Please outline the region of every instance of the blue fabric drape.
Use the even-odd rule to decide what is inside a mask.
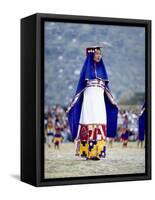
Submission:
[[[145,105],[146,107],[145,102],[142,108],[142,110],[144,110],[142,114],[140,115],[138,123],[139,122],[138,126],[139,124],[139,133],[138,138],[141,142],[142,141],[144,140],[145,130],[145,121],[146,109]]]

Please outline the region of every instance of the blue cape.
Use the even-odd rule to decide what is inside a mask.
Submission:
[[[99,63],[96,63],[96,74],[94,68],[94,63],[93,56],[94,58],[94,53],[89,53],[85,61],[80,74],[80,77],[75,95],[76,95],[83,90],[86,86],[86,80],[95,79],[97,78],[102,80],[105,81],[106,90],[110,93],[108,82],[109,82],[107,73],[102,58]],[[109,97],[106,92],[104,92],[105,104],[106,108],[107,122],[107,137],[115,137],[117,130],[117,119],[118,109],[116,105],[112,103]],[[83,99],[83,91],[82,93],[74,105],[71,109],[68,114],[68,119],[72,137],[73,141],[75,139],[77,135],[80,117]]]
[[[139,124],[139,133],[138,138],[140,141],[144,141],[145,129],[145,121],[146,109],[145,105],[146,107],[145,102],[142,108],[143,111],[139,118],[138,124],[139,122],[138,126]]]

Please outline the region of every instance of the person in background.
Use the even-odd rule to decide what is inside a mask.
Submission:
[[[125,116],[122,127],[121,134],[121,140],[123,144],[123,148],[127,148],[128,142],[129,133],[128,128],[128,117],[126,114]]]
[[[52,121],[48,121],[47,128],[47,142],[49,149],[51,146],[54,134],[54,127]]]
[[[56,149],[60,149],[60,142],[61,144],[63,137],[62,139],[61,130],[61,126],[58,119],[57,118],[55,125],[55,133],[53,143],[54,141],[54,148]]]

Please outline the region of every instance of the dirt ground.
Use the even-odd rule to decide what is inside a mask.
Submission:
[[[141,173],[145,173],[145,149],[137,148],[136,142],[129,142],[128,148],[122,148],[122,143],[115,142],[112,148],[107,148],[107,153],[106,158],[102,158],[101,160],[97,161],[89,160],[87,161],[83,158],[75,156],[75,147],[74,143],[62,143],[59,150],[55,150],[53,144],[50,149],[45,143],[45,178],[52,178],[75,177],[88,176],[105,175],[126,174]]]

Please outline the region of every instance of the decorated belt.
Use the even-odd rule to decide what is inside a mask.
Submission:
[[[105,91],[110,100],[112,104],[116,105],[116,103],[114,101],[113,97],[109,91],[105,86],[103,82],[102,81],[98,81],[98,83],[95,79],[94,81],[89,81],[87,82],[87,86],[76,95],[75,96],[72,101],[68,107],[67,111],[65,112],[68,113],[77,101],[82,93],[89,87],[100,87],[104,89],[105,89]]]
[[[100,87],[104,89],[105,87],[104,83],[102,81],[96,82],[98,81],[90,81],[92,82],[87,82],[87,87]]]

